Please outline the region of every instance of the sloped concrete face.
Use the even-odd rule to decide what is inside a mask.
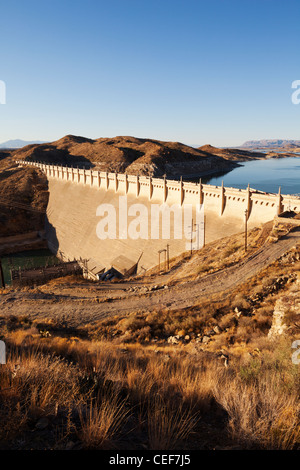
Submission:
[[[20,160],[19,164],[36,166],[46,173],[49,183],[49,201],[47,210],[46,235],[50,249],[64,259],[91,259],[108,270],[117,258],[122,256],[131,261],[133,266],[138,263],[137,272],[141,273],[159,263],[163,266],[168,252],[170,258],[192,249],[200,249],[204,243],[245,231],[245,220],[249,229],[271,220],[279,213],[285,210],[300,211],[300,199],[293,196],[262,193],[251,189],[243,190],[171,180],[101,172],[90,170],[67,168]],[[193,225],[193,232],[191,241],[191,229]],[[126,270],[130,270],[130,265],[126,266]]]
[[[159,258],[163,268],[166,257],[167,244],[171,258],[191,249],[190,225],[188,221],[184,232],[184,204],[182,207],[182,221],[180,230],[176,218],[170,212],[170,238],[164,238],[162,218],[159,219],[159,227],[154,223],[154,227],[151,226],[151,211],[154,206],[160,206],[162,202],[159,197],[153,196],[151,200],[145,195],[141,195],[137,198],[130,190],[126,196],[121,192],[117,192],[103,188],[94,188],[87,185],[75,185],[70,182],[49,178],[49,185],[50,196],[47,211],[46,236],[51,250],[59,253],[65,259],[93,259],[108,269],[112,266],[115,259],[122,255],[131,260],[133,265],[138,262],[137,272],[140,273],[158,264]],[[205,243],[209,242],[244,230],[244,218],[233,215],[220,216],[218,207],[207,203],[205,213]],[[127,215],[127,238],[120,222],[126,208],[129,212],[138,203],[147,209],[149,219],[141,217],[141,224],[147,227],[148,239],[141,238],[135,239],[131,238],[130,225],[137,219],[133,216]],[[115,209],[116,221],[115,232],[116,238],[103,240],[98,237],[97,232],[98,224],[104,218],[99,215],[99,207],[105,209],[109,205]],[[193,249],[201,248],[203,244],[203,225],[199,226],[195,212],[193,211],[194,232],[193,237]],[[168,202],[169,207],[176,206],[175,197],[169,197]],[[192,205],[192,199],[187,199],[187,206]],[[177,234],[182,234],[183,239],[176,239]],[[151,238],[154,234],[158,239]]]
[[[133,240],[132,236],[136,235],[131,224],[135,227],[136,216],[127,215],[127,237],[126,233],[126,223],[121,226],[120,219],[124,218],[124,212],[126,208],[130,214],[134,212],[137,199],[135,195],[129,193],[125,196],[114,191],[97,188],[92,188],[86,185],[75,185],[71,183],[50,178],[49,183],[50,196],[47,211],[46,236],[51,250],[59,253],[65,259],[81,258],[86,259],[92,258],[108,269],[113,265],[113,261],[118,257],[123,256],[132,261],[133,266],[138,262],[138,273],[148,269],[158,264],[160,250],[166,250],[169,243],[170,258],[190,249],[190,238],[174,239],[174,219],[171,213],[170,222],[170,239],[151,239],[151,235],[162,237],[162,226],[157,233],[156,227],[151,229],[151,205],[161,205],[154,198],[151,203],[146,196],[139,196],[138,203],[148,211],[148,219],[143,213],[140,219],[141,225],[147,227],[148,239],[138,238]],[[103,216],[99,216],[99,207],[105,209],[109,206],[115,209],[116,222],[115,231],[116,238],[100,239],[96,233]],[[163,265],[166,252],[162,252],[161,261]],[[141,236],[145,236],[145,227],[141,232]],[[195,232],[194,241],[197,244],[197,237]],[[141,231],[138,225],[136,232]],[[125,267],[130,270],[130,265]],[[104,228],[108,230],[108,225]]]

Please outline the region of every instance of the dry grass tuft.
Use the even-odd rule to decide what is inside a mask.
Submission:
[[[149,447],[153,450],[171,450],[177,447],[177,445],[188,439],[195,427],[199,416],[189,408],[185,409],[182,404],[178,405],[167,400],[160,395],[156,395],[151,399],[149,400],[148,409],[148,427]]]
[[[80,410],[80,418],[81,428],[79,432],[79,436],[86,449],[100,449],[112,447],[115,439],[127,419],[129,412],[126,408],[126,401],[121,399],[112,393],[97,398],[97,401],[91,401],[89,405]]]

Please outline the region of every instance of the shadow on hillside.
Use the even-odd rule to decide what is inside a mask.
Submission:
[[[73,155],[69,153],[67,149],[58,149],[54,146],[46,144],[48,145],[40,145],[34,149],[29,157],[25,158],[26,160],[38,162],[47,164],[54,165],[72,166],[82,168],[90,168],[95,165],[87,158],[81,155]]]
[[[59,257],[60,253],[59,247],[59,243],[56,232],[56,228],[51,224],[48,218],[48,214],[46,214],[45,219],[45,235],[49,249],[53,254]]]

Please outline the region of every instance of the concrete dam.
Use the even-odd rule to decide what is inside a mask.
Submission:
[[[49,188],[49,199],[46,217],[46,236],[50,250],[65,260],[82,259],[87,260],[89,271],[96,276],[112,267],[124,274],[141,273],[158,264],[159,260],[164,262],[167,252],[171,258],[189,250],[202,248],[204,243],[245,231],[245,219],[249,229],[271,220],[280,213],[286,210],[300,211],[300,198],[288,195],[264,193],[250,188],[244,190],[204,184],[141,176],[101,172],[90,169],[73,168],[26,161],[16,161],[20,166],[31,165],[43,171],[47,177]]]

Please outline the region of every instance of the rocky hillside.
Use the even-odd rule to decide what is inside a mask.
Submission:
[[[222,171],[230,170],[236,166],[235,162],[230,162],[222,157],[207,151],[190,147],[178,142],[165,142],[156,140],[122,136],[111,138],[101,138],[94,140],[77,136],[68,135],[57,141],[48,144],[30,145],[12,153],[15,159],[23,159],[43,162],[53,164],[58,164],[78,166],[92,166],[97,169],[114,172],[125,172],[129,174],[135,174],[161,176],[165,174],[169,177],[183,177],[197,176]]]
[[[33,168],[18,168],[15,164],[13,159],[8,152],[0,152],[0,237],[20,234],[32,231],[42,230],[44,226],[45,211],[48,203],[48,187],[46,177],[39,171]]]
[[[225,159],[233,161],[247,161],[255,159],[266,159],[266,154],[262,152],[253,151],[237,149],[229,148],[219,148],[209,145],[205,145],[198,148],[198,150],[209,153],[209,154],[216,155]]]
[[[197,149],[223,158],[232,161],[236,161],[238,162],[255,160],[259,159],[276,158],[282,158],[286,157],[297,156],[296,153],[300,151],[300,147],[298,148],[295,144],[290,144],[290,146],[277,147],[265,146],[257,147],[254,145],[252,149],[249,142],[249,147],[247,147],[245,143],[245,148],[217,148],[210,145],[205,145]]]

